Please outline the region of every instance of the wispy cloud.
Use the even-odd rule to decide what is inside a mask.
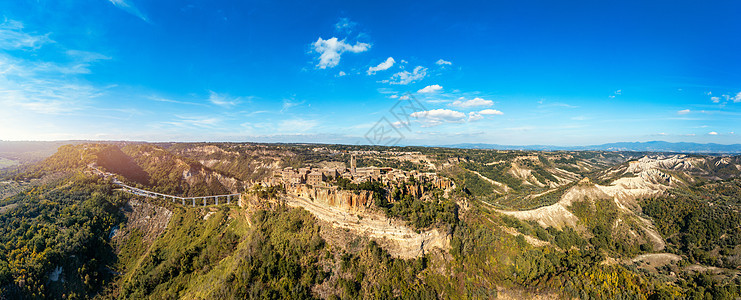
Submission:
[[[146,16],[136,7],[128,1],[126,0],[109,0],[110,4],[111,3],[118,8],[123,10],[128,13],[135,16],[144,21],[149,23],[150,22]]]
[[[398,85],[406,85],[415,82],[424,78],[427,76],[427,68],[420,66],[414,68],[412,72],[406,71],[402,71],[395,74],[388,80],[381,81],[386,83]]]
[[[473,99],[469,100],[466,100],[462,97],[450,104],[452,106],[461,108],[480,107],[484,107],[491,106],[493,105],[493,101],[477,97]]]
[[[682,115],[689,114],[691,112],[690,109],[683,109],[685,110],[681,110],[677,111],[677,114]]]
[[[219,124],[221,121],[221,119],[213,116],[191,116],[175,115],[176,120],[163,122],[161,123],[179,127],[194,128],[198,128],[213,129],[215,125]]]
[[[213,91],[209,91],[209,99],[208,99],[212,104],[227,108],[230,108],[235,106],[241,103],[241,98],[237,97],[238,98],[228,96],[228,95],[223,94],[219,94]]]
[[[14,56],[9,53],[0,52],[0,102],[6,111],[13,111],[16,115],[20,113],[65,114],[79,110],[101,94],[101,90],[74,76],[78,74],[87,74],[91,72],[89,66],[97,60],[110,59],[106,56],[98,53],[74,50],[70,50],[59,54],[68,56],[70,63],[60,63],[38,59],[28,60]],[[24,32],[22,23],[15,21],[5,21],[0,27],[0,46],[4,49],[17,49],[21,48],[34,53],[46,44],[53,42],[48,38],[48,34],[29,34]]]
[[[449,61],[447,61],[442,59],[438,59],[440,60],[436,61],[436,64],[442,66],[447,65],[451,65],[453,64]]]
[[[335,25],[335,29],[336,31],[348,34],[352,32],[352,30],[357,24],[358,23],[352,21],[348,18],[340,18],[338,22]]]
[[[158,96],[148,96],[147,99],[154,101],[160,102],[171,103],[189,105],[205,106],[205,104],[196,102],[183,101],[170,99]]]
[[[374,67],[370,67],[367,71],[367,75],[372,75],[379,71],[386,70],[390,68],[394,65],[395,61],[392,57],[388,57],[385,61]]]
[[[0,49],[4,50],[27,49],[38,49],[43,45],[49,43],[53,43],[54,41],[50,39],[48,33],[43,35],[33,34],[24,32],[24,25],[20,22],[12,20],[5,20],[0,26]]]
[[[557,107],[568,108],[577,108],[580,106],[577,106],[565,103],[556,102],[548,103],[543,99],[539,101],[538,102],[539,105],[537,107],[542,109],[543,108]]]
[[[320,37],[317,41],[312,44],[313,50],[314,51],[321,55],[318,57],[319,61],[316,66],[321,69],[332,68],[338,65],[342,54],[346,52],[357,53],[365,52],[370,49],[371,45],[366,43],[357,42],[353,45],[346,43],[345,40],[340,40],[335,37],[325,40]]]
[[[304,101],[297,102],[289,99],[284,99],[283,101],[282,108],[280,112],[282,113],[292,108],[300,105],[304,103]]]

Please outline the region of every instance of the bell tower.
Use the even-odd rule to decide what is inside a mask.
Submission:
[[[355,154],[352,154],[351,157],[350,166],[351,174],[356,174],[356,159]]]

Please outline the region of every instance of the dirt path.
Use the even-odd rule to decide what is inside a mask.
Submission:
[[[523,234],[519,232],[515,229],[511,227],[508,227],[502,226],[503,230],[507,233],[514,236],[522,235],[529,244],[535,247],[536,247],[548,246],[552,244],[549,242],[540,240],[532,236]]]
[[[0,207],[0,214],[2,214],[8,211],[13,209],[19,205],[17,203],[13,203],[5,206]]]
[[[365,212],[360,215],[329,206],[321,205],[306,199],[289,195],[285,199],[287,205],[304,208],[313,214],[319,219],[330,223],[335,227],[351,230],[355,233],[377,239],[391,240],[396,246],[386,250],[394,256],[405,258],[413,258],[422,255],[433,248],[448,250],[449,246],[448,236],[436,229],[417,233],[410,228],[398,221],[387,218],[383,215],[376,213]]]
[[[493,180],[480,174],[479,172],[470,170],[469,171],[477,175],[478,176],[482,179],[498,187],[503,188],[504,192],[505,192],[509,191],[509,187],[504,184]],[[501,192],[494,189],[495,194],[496,193],[501,194]]]

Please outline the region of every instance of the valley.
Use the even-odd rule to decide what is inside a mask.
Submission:
[[[660,153],[561,151],[549,152],[407,147],[193,143],[143,144],[89,144],[61,146],[55,155],[4,175],[8,192],[0,201],[1,256],[9,262],[0,265],[1,295],[28,297],[35,295],[54,298],[160,298],[167,295],[179,298],[267,297],[290,298],[362,298],[371,297],[474,298],[528,294],[547,298],[592,296],[598,298],[694,295],[700,286],[712,295],[735,295],[741,282],[741,240],[737,230],[741,224],[741,159],[737,156],[708,156]],[[217,201],[214,195],[234,194],[234,201]],[[197,199],[196,205],[182,203],[182,199]],[[62,237],[75,236],[73,247]],[[611,287],[610,282],[625,286],[624,290]],[[107,250],[93,254],[90,247]],[[42,285],[51,276],[58,279]]]

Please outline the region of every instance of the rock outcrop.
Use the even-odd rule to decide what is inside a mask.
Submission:
[[[341,190],[334,187],[312,187],[301,184],[296,186],[286,188],[286,192],[290,195],[307,199],[323,205],[339,208],[348,211],[363,211],[370,207],[373,203],[373,194],[369,191],[361,191]]]

